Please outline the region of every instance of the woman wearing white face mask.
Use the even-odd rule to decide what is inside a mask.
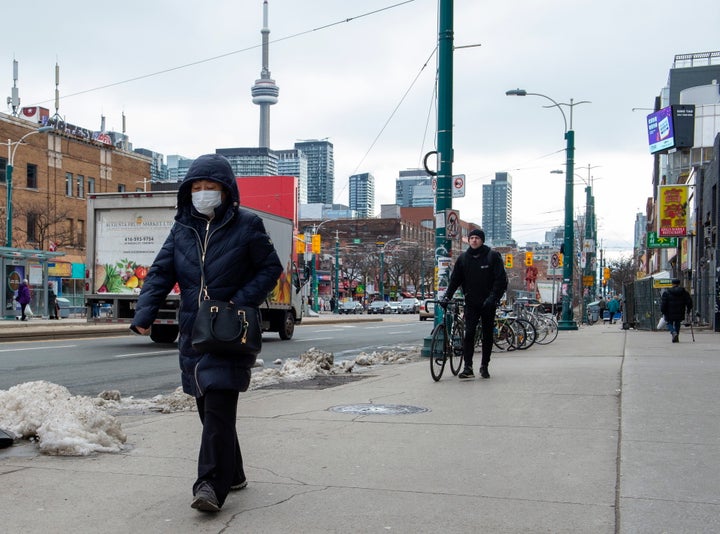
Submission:
[[[198,352],[191,346],[191,335],[204,282],[211,298],[243,305],[259,306],[273,288],[282,270],[282,265],[260,217],[239,207],[239,194],[234,174],[228,160],[219,155],[211,154],[198,157],[191,166],[179,189],[177,213],[170,234],[147,274],[137,305],[131,329],[140,334],[147,334],[169,292],[178,283],[181,297],[179,351],[183,391],[195,397],[203,428],[196,481],[193,485],[192,507],[201,511],[216,512],[220,510],[230,490],[241,489],[247,485],[236,429],[236,418],[238,395],[249,388],[251,370],[230,357]],[[204,269],[204,281],[201,274],[201,261]]]

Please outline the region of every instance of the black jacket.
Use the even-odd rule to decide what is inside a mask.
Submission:
[[[180,324],[179,348],[183,390],[190,395],[202,396],[206,389],[226,389],[244,391],[249,387],[250,370],[239,366],[233,358],[198,353],[191,345],[192,328],[197,313],[202,287],[200,261],[204,254],[205,281],[210,298],[245,305],[260,305],[274,287],[282,270],[282,265],[260,217],[238,207],[239,195],[235,177],[229,162],[221,156],[212,154],[199,157],[191,166],[178,191],[178,206],[174,224],[168,237],[149,270],[137,303],[133,324],[145,328],[152,324],[168,293],[178,284],[181,297],[179,320]],[[198,213],[192,205],[190,184],[200,178],[222,183],[226,193],[225,202],[215,210],[215,217],[210,220]]]
[[[501,255],[484,244],[475,251],[470,248],[460,254],[454,266],[446,293],[446,298],[451,298],[458,287],[462,287],[466,305],[480,308],[488,306],[496,307],[507,287],[507,277]]]
[[[685,319],[686,311],[689,313],[692,310],[693,304],[692,298],[685,288],[678,286],[674,286],[662,292],[661,301],[661,311],[667,321],[677,321]]]

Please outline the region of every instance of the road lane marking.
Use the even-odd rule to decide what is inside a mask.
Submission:
[[[0,353],[7,352],[33,351],[38,350],[37,347],[30,347],[26,348],[2,349],[0,349]],[[56,349],[73,348],[78,346],[76,345],[63,345],[61,346],[57,346],[43,347],[43,350],[50,349]]]
[[[161,351],[156,351],[136,353],[131,353],[115,355],[112,357],[117,358],[123,358],[141,356],[155,355],[164,354],[176,354],[179,352],[176,350],[165,350]]]

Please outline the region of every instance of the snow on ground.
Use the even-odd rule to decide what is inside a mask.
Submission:
[[[41,453],[52,455],[81,456],[99,452],[120,452],[127,438],[116,415],[126,413],[152,411],[165,413],[196,410],[194,398],[184,394],[180,388],[167,395],[161,395],[148,399],[122,398],[121,392],[114,390],[104,391],[95,398],[71,395],[67,388],[45,381],[35,381],[16,385],[7,390],[0,390],[0,428],[22,439],[36,442]],[[354,372],[361,368],[368,368],[379,365],[408,363],[419,355],[419,347],[398,347],[393,350],[381,352],[361,353],[353,360],[345,360],[335,365],[333,354],[312,348],[298,358],[275,362],[276,368],[266,368],[263,361],[259,359],[252,375],[250,389],[256,389],[282,382],[309,380],[318,376]]]

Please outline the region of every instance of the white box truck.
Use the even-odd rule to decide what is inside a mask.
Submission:
[[[171,229],[176,211],[177,192],[137,192],[133,193],[100,193],[88,195],[86,280],[85,295],[88,323],[131,323],[144,278]],[[295,325],[301,322],[303,310],[300,292],[300,280],[294,258],[295,229],[292,220],[253,209],[246,208],[262,217],[265,227],[273,242],[284,267],[275,287],[261,307],[263,331],[278,332],[281,339],[286,340],[292,337]],[[151,340],[161,343],[174,342],[178,335],[179,288],[175,287],[160,309],[150,334]]]

